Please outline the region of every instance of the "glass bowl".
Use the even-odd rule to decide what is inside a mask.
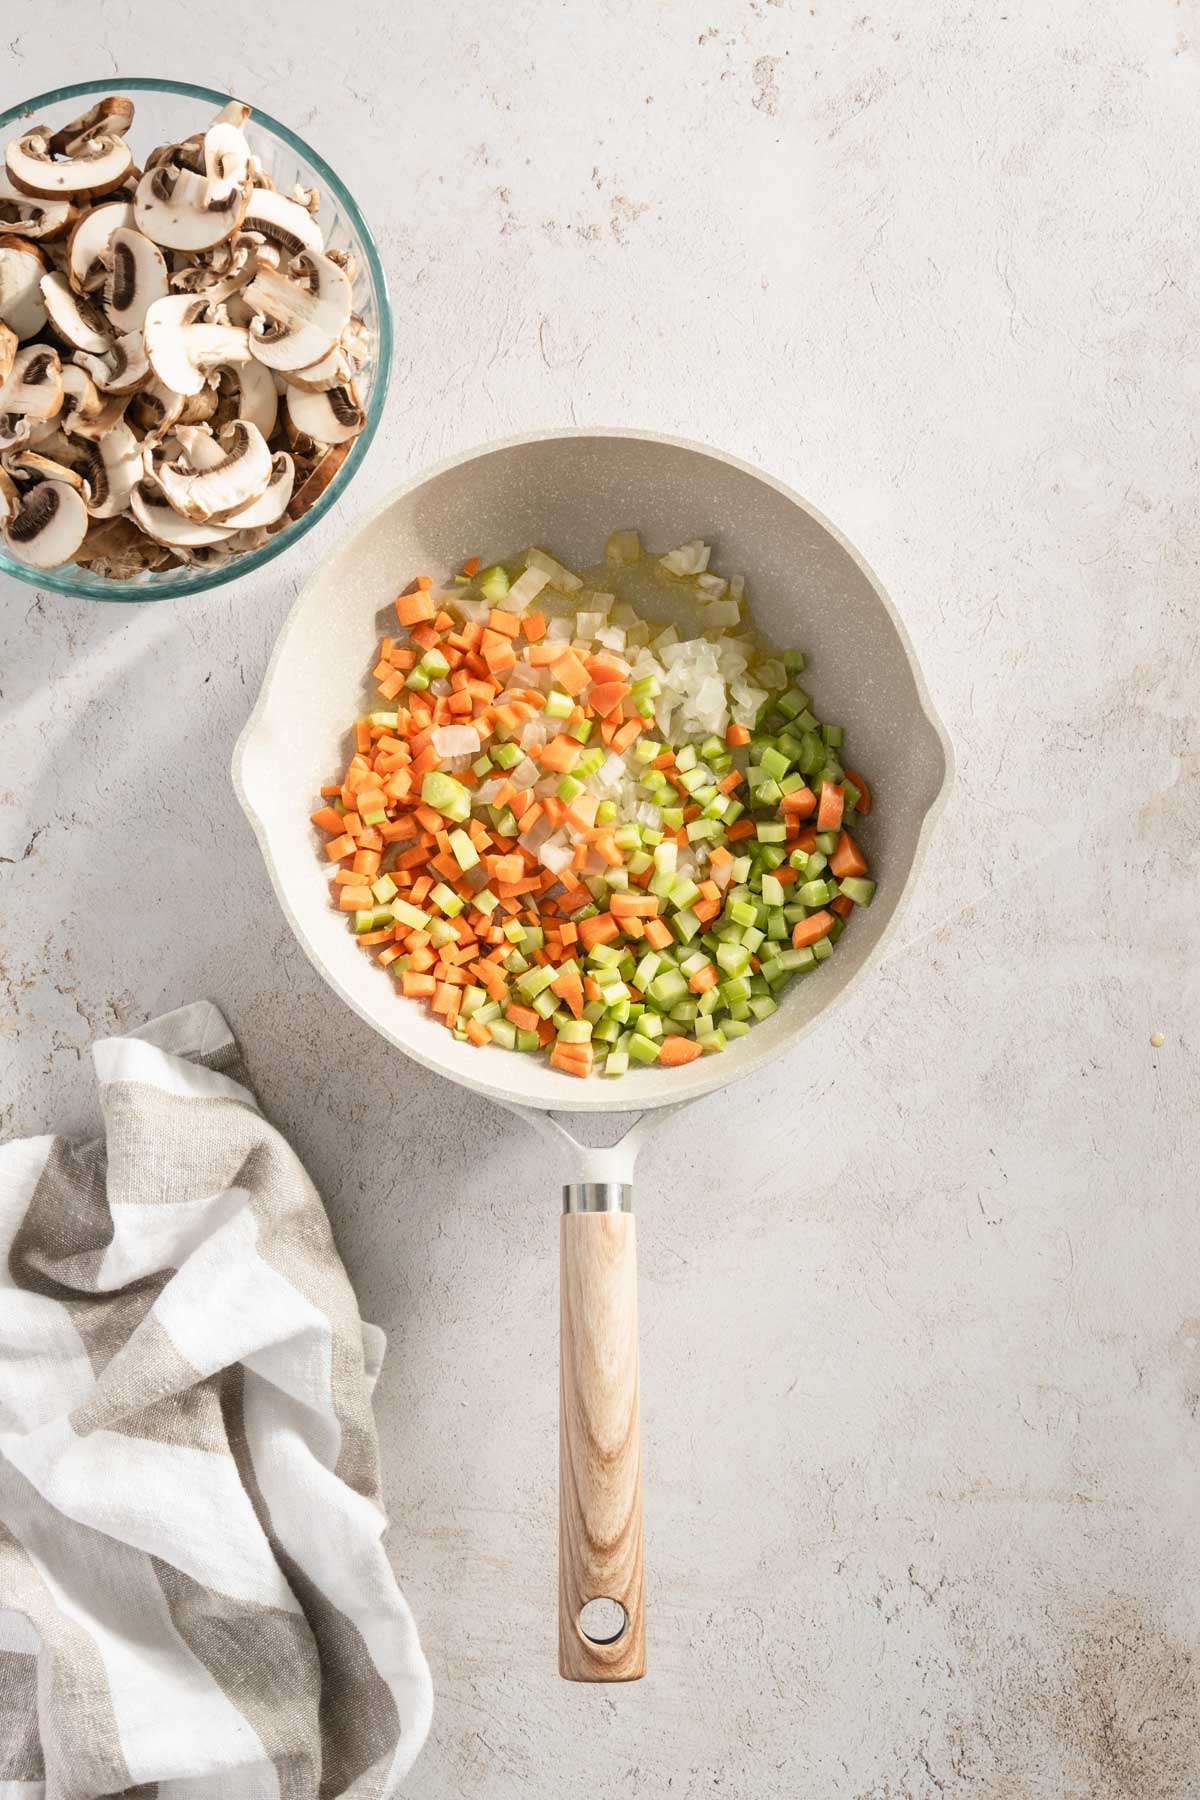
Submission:
[[[0,571],[35,587],[99,601],[132,602],[158,601],[214,588],[258,570],[302,538],[343,494],[359,467],[374,437],[386,398],[392,353],[391,311],[386,281],[375,242],[347,188],[320,155],[280,122],[256,108],[244,130],[252,150],[260,157],[277,188],[286,193],[294,183],[320,189],[319,220],[327,246],[352,251],[356,267],[352,305],[366,327],[370,356],[355,381],[367,421],[334,479],[303,516],[287,525],[265,545],[212,569],[181,567],[145,572],[130,580],[104,579],[71,562],[52,569],[34,569],[7,556],[0,544]],[[136,112],[129,139],[137,164],[158,144],[176,141],[207,125],[214,114],[236,96],[194,84],[146,78],[115,78],[71,84],[39,95],[0,114],[0,147],[23,127],[42,122],[59,128],[105,95],[127,93],[136,96]]]

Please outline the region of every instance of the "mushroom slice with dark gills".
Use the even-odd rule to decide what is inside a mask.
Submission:
[[[46,257],[35,245],[17,237],[0,235],[0,318],[21,341],[32,337],[45,326],[46,314],[40,284],[47,271]]]
[[[163,438],[180,418],[185,404],[184,397],[154,377],[145,387],[138,390],[129,403],[131,420],[154,441]]]
[[[132,153],[120,135],[104,131],[74,139],[67,154],[56,158],[50,147],[52,132],[39,124],[6,148],[5,161],[9,180],[20,193],[56,200],[84,200],[110,191],[124,180],[133,167]]]
[[[289,260],[305,251],[320,254],[323,250],[323,235],[311,213],[295,201],[268,189],[255,187],[252,191],[240,228],[243,232],[257,234]]]
[[[142,446],[131,428],[120,420],[97,442],[81,440],[75,446],[71,466],[83,479],[86,506],[90,517],[102,519],[119,516],[128,510],[133,488],[143,475]]]
[[[148,536],[173,550],[186,550],[227,542],[234,534],[233,528],[212,522],[187,519],[172,507],[161,490],[151,482],[144,480],[134,487],[130,499],[130,512]]]
[[[4,541],[9,554],[22,563],[35,568],[49,568],[70,561],[83,543],[87,532],[88,516],[81,492],[67,481],[43,479],[24,493],[17,509],[4,525]]]
[[[31,240],[46,241],[58,238],[69,229],[77,215],[71,201],[32,196],[23,192],[14,185],[5,169],[0,169],[0,226],[6,233]]]
[[[165,385],[184,397],[200,393],[211,369],[246,362],[250,355],[249,335],[244,328],[205,321],[205,302],[199,296],[173,294],[154,303],[148,310],[144,330],[145,350],[155,374]]]
[[[287,509],[288,517],[294,520],[303,516],[328,488],[340,470],[348,455],[350,446],[348,442],[328,447],[318,454],[317,459],[306,468],[303,480],[295,488]]]
[[[37,419],[48,420],[56,418],[63,400],[62,367],[57,351],[46,345],[33,343],[23,346],[17,351],[9,377],[0,391],[0,413],[16,413]]]
[[[87,296],[78,294],[72,289],[66,276],[56,271],[42,275],[40,286],[43,303],[49,323],[56,336],[71,349],[86,351],[96,356],[103,356],[112,348],[113,334],[104,316]]]
[[[100,392],[109,395],[129,396],[149,384],[152,372],[146,353],[141,331],[134,331],[118,339],[105,354],[98,356],[82,351],[76,353],[74,361],[85,369]]]
[[[285,402],[289,425],[293,433],[326,445],[340,445],[358,435],[364,428],[365,416],[353,385],[348,384],[313,392],[289,386]]]
[[[104,287],[104,306],[106,315],[116,331],[122,334],[143,330],[147,309],[157,300],[166,297],[170,290],[170,280],[165,259],[160,249],[140,231],[127,226],[118,226],[109,240],[107,259],[109,265]]]
[[[122,95],[111,95],[103,98],[85,113],[50,135],[47,146],[53,155],[69,154],[72,147],[77,141],[100,135],[122,137],[128,132],[132,123],[135,109],[132,101]]]
[[[154,475],[162,491],[175,510],[187,518],[199,521],[219,519],[265,494],[273,472],[271,453],[256,428],[239,419],[224,429],[216,441],[221,454],[214,460],[206,456],[207,467],[199,468],[168,461],[155,462]]]
[[[166,249],[195,252],[208,249],[222,242],[241,226],[249,197],[249,186],[211,182],[208,177],[164,163],[144,174],[138,184],[134,202],[136,225],[144,234]]]
[[[68,279],[77,293],[90,292],[103,287],[107,279],[111,241],[118,229],[134,227],[134,208],[132,202],[123,198],[108,200],[82,213],[72,228],[68,242]]]
[[[291,265],[292,272],[301,279],[290,279],[270,270],[263,270],[245,291],[245,301],[263,317],[251,327],[251,350],[265,365],[284,373],[308,367],[325,357],[336,347],[351,318],[351,288],[344,271],[326,256],[303,252]]]

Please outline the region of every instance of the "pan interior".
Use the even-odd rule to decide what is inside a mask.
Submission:
[[[235,783],[257,833],[281,904],[310,958],[339,994],[392,1044],[441,1073],[499,1099],[570,1111],[642,1109],[690,1098],[747,1073],[804,1033],[866,971],[896,920],[949,776],[949,745],[930,703],[902,626],[878,581],[836,530],[782,485],[735,461],[696,446],[639,434],[552,434],[495,447],[459,459],[402,490],[332,553],[310,578],[282,632],[258,702],[235,756]],[[636,526],[648,548],[661,551],[698,537],[714,544],[713,567],[745,574],[752,624],[774,644],[804,649],[820,715],[846,726],[851,762],[871,780],[875,805],[860,834],[880,886],[870,911],[858,910],[833,959],[788,990],[778,1012],[723,1052],[676,1071],[639,1069],[616,1081],[579,1081],[551,1069],[540,1059],[459,1044],[422,1009],[402,999],[329,907],[327,879],[308,818],[321,783],[347,759],[350,722],[372,691],[365,682],[379,634],[395,625],[390,602],[416,573],[446,582],[469,554],[502,555],[536,542],[578,569],[596,563],[611,529]]]

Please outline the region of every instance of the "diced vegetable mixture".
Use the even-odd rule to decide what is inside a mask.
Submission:
[[[868,781],[842,763],[843,729],[815,717],[799,651],[777,656],[758,645],[744,625],[744,583],[709,571],[710,546],[691,542],[651,562],[634,531],[615,532],[605,550],[614,588],[635,567],[685,601],[690,638],[657,626],[536,548],[507,565],[469,560],[446,594],[419,575],[396,601],[398,635],[384,638],[373,672],[379,707],[357,720],[352,758],[312,816],[333,869],[332,896],[364,948],[410,1000],[425,1004],[462,1041],[548,1055],[568,1075],[623,1075],[631,1065],[680,1065],[721,1049],[775,1011],[782,991],[830,957],[855,906],[870,905],[875,888],[855,832],[872,807]]]

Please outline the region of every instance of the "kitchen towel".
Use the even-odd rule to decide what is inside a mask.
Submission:
[[[383,1514],[371,1394],[384,1349],[383,1333],[362,1322],[318,1195],[294,1153],[260,1113],[224,1018],[204,1001],[93,1048],[105,1136],[84,1146],[53,1136],[0,1148],[0,1800],[90,1800],[127,1794],[143,1800],[370,1800],[395,1793],[428,1730],[432,1689],[413,1621],[382,1548]]]

